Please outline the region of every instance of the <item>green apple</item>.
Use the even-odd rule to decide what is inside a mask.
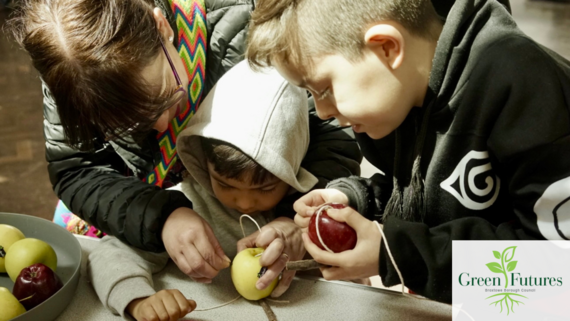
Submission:
[[[259,278],[258,275],[262,267],[259,262],[260,254],[265,250],[261,248],[247,248],[236,255],[231,266],[231,278],[238,293],[248,300],[258,300],[269,296],[278,283],[278,279],[276,279],[266,288],[262,290],[258,290],[256,287],[256,283]]]
[[[18,229],[10,225],[0,224],[0,273],[6,273],[4,258],[9,249],[13,243],[20,240],[25,238],[24,234]]]
[[[33,238],[26,238],[16,242],[10,247],[10,251],[6,253],[5,261],[5,265],[8,275],[14,282],[22,269],[37,263],[41,263],[47,266],[55,272],[57,267],[57,257],[55,252],[49,244],[41,240]]]
[[[7,321],[12,319],[26,312],[25,308],[23,306],[11,293],[7,288],[0,287],[0,321]]]

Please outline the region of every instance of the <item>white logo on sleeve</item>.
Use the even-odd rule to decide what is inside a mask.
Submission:
[[[551,184],[544,192],[535,204],[534,211],[537,216],[537,225],[542,235],[546,238],[552,240],[570,240],[570,176]]]
[[[462,205],[471,210],[482,210],[492,206],[498,196],[500,189],[500,181],[499,177],[493,174],[487,151],[471,151],[463,157],[453,172],[445,181],[441,182],[440,187],[448,192],[456,198]]]

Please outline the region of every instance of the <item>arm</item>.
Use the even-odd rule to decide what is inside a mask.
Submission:
[[[55,104],[47,87],[43,85],[44,99],[44,128],[46,140],[46,156],[50,178],[57,196],[69,207],[71,211],[106,233],[115,236],[126,243],[142,249],[153,251],[165,251],[161,236],[162,227],[167,218],[176,208],[191,207],[191,203],[181,192],[162,190],[141,181],[134,177],[126,177],[122,173],[126,171],[126,164],[109,144],[101,145],[101,149],[94,152],[82,152],[72,149],[66,145],[62,127],[61,127]]]
[[[126,317],[126,307],[134,300],[148,297],[156,293],[153,287],[152,274],[157,273],[165,267],[169,259],[166,253],[159,254],[138,250],[123,243],[114,237],[106,236],[89,255],[87,263],[87,270],[89,279],[103,305],[114,313]]]

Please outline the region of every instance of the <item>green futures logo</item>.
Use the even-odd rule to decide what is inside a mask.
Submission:
[[[487,299],[494,298],[490,305],[501,306],[500,314],[503,310],[503,302],[506,308],[508,316],[510,312],[514,312],[514,305],[524,304],[522,298],[529,299],[525,296],[514,292],[536,292],[536,287],[561,286],[563,285],[562,277],[521,277],[521,273],[512,272],[516,269],[518,261],[513,260],[517,246],[507,247],[502,253],[493,250],[493,256],[501,262],[491,262],[486,265],[491,272],[504,275],[504,290],[500,288],[486,288],[484,292],[500,292],[485,298]],[[488,287],[493,286],[498,287],[502,287],[501,277],[470,277],[469,273],[464,272],[459,275],[459,284],[462,286],[483,286]],[[508,290],[509,282],[509,273],[510,271],[511,287],[522,287]]]

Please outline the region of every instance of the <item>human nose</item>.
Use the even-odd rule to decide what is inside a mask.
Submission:
[[[317,114],[317,115],[320,119],[325,120],[335,117],[336,111],[336,109],[333,104],[325,99],[326,100],[321,100],[315,99],[315,107]]]
[[[247,196],[249,195],[237,194],[234,200],[235,205],[236,203],[236,208],[241,212],[245,214],[249,213],[254,211],[255,204],[256,202],[254,198]]]
[[[168,110],[167,110],[163,112],[154,125],[153,128],[159,132],[163,132],[167,130],[169,121],[168,116],[169,118]]]

